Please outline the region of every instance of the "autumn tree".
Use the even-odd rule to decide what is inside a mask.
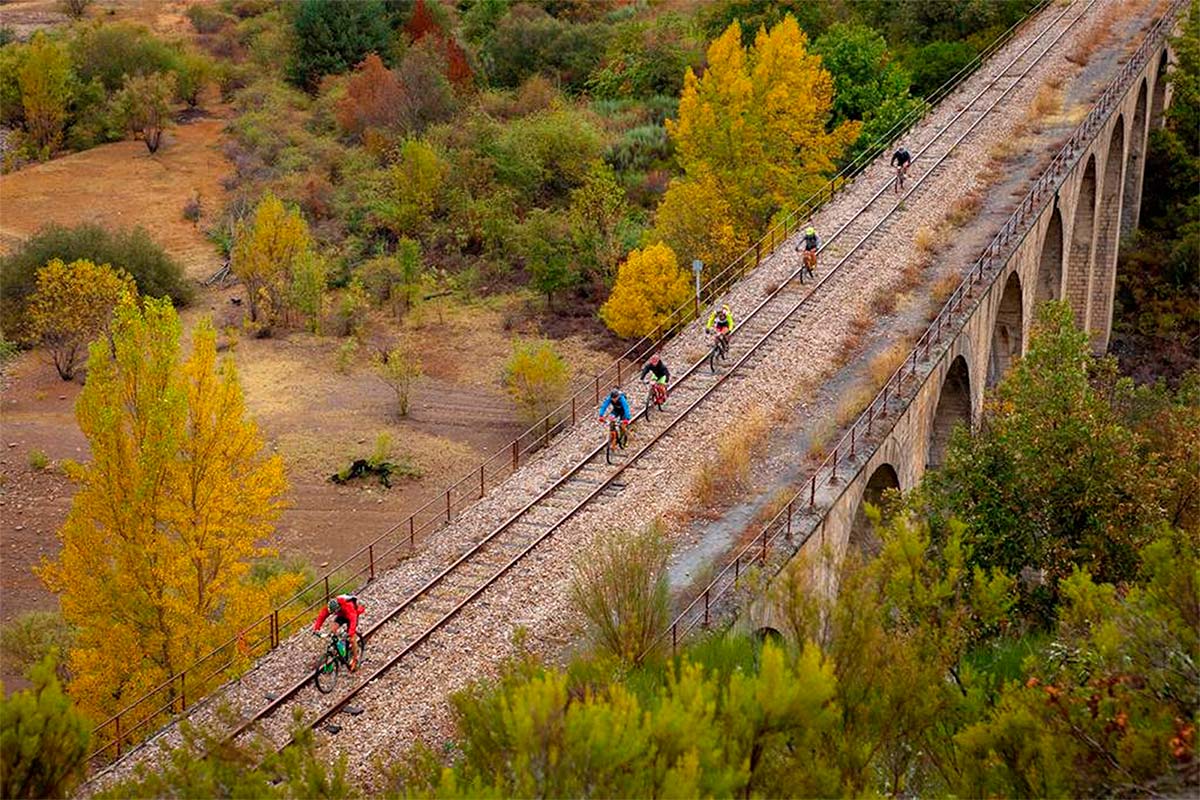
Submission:
[[[685,176],[669,186],[665,201],[692,182],[711,179],[720,190],[730,212],[729,224],[756,239],[780,209],[820,187],[845,149],[858,136],[859,122],[845,122],[828,131],[833,99],[833,81],[817,56],[808,52],[807,38],[790,14],[769,30],[760,29],[751,48],[742,48],[740,25],[735,22],[709,46],[706,72],[699,78],[690,68],[685,77],[677,120],[666,122]]]
[[[290,306],[305,319],[308,330],[314,334],[320,334],[327,286],[327,262],[321,255],[310,249],[303,252],[295,259],[292,270],[290,292]]]
[[[248,418],[233,362],[217,363],[215,330],[206,319],[194,329],[190,356],[181,357],[179,320],[169,300],[146,299],[141,305],[127,294],[115,311],[109,339],[91,344],[87,381],[76,405],[76,419],[88,443],[91,463],[69,467],[78,489],[59,535],[62,547],[58,557],[38,570],[47,586],[58,595],[64,617],[78,632],[70,652],[71,695],[89,717],[100,718],[174,674],[214,646],[233,637],[264,610],[298,588],[302,577],[284,573],[259,586],[249,580],[250,561],[271,553],[259,545],[271,535],[287,489],[280,457],[267,453],[255,423]]]
[[[0,795],[7,798],[67,797],[85,770],[92,723],[75,710],[70,698],[62,691],[55,669],[55,656],[51,655],[33,667],[29,675],[32,687],[4,696],[0,703]]]
[[[628,212],[625,194],[612,167],[600,160],[592,165],[580,186],[572,190],[570,196],[569,219],[574,246],[586,271],[606,282],[613,280],[625,246],[621,237],[621,227]]]
[[[27,314],[30,334],[49,351],[54,365],[63,381],[72,379],[90,341],[104,332],[114,309],[124,292],[136,293],[136,287],[129,275],[106,264],[99,265],[87,260],[78,260],[66,265],[60,259],[53,259],[38,271],[35,290],[28,301]]]
[[[571,367],[548,340],[517,342],[505,366],[505,387],[516,402],[523,418],[530,424],[540,421],[562,402],[568,390],[571,376]]]
[[[150,153],[155,153],[161,144],[163,131],[171,124],[170,103],[176,92],[177,75],[172,72],[160,72],[143,75],[126,76],[123,87],[114,98],[114,103],[127,128],[138,138],[142,139]]]
[[[398,236],[413,236],[421,234],[427,229],[449,171],[449,166],[432,146],[421,140],[410,139],[404,142],[395,163],[388,170],[381,192],[372,204],[372,216],[378,224]]]
[[[70,59],[65,47],[52,40],[43,32],[39,31],[33,37],[25,53],[18,72],[17,79],[24,115],[25,130],[30,142],[41,158],[48,158],[60,145],[72,95],[71,88],[72,77]]]
[[[395,393],[397,404],[397,413],[402,418],[408,415],[411,393],[416,384],[422,376],[423,372],[416,343],[407,337],[393,348],[381,354],[373,361],[377,376]]]
[[[671,248],[661,243],[639,250],[633,250],[620,268],[612,293],[600,310],[601,319],[619,336],[629,338],[647,335],[671,320],[671,314],[691,300],[693,294],[688,274],[681,269]]]
[[[749,245],[748,229],[738,225],[735,213],[724,191],[712,175],[706,174],[691,179],[673,182],[657,208],[652,238],[657,239],[685,258],[701,260],[709,274],[723,268],[744,252]]]
[[[335,114],[339,125],[346,133],[360,137],[368,128],[388,128],[400,125],[404,91],[394,73],[385,66],[377,54],[371,53],[358,67],[347,83],[345,95],[338,101]]]
[[[267,331],[275,324],[278,315],[285,310],[286,292],[297,261],[313,246],[307,225],[296,209],[286,209],[281,201],[271,192],[267,192],[257,206],[250,222],[239,224],[233,249],[231,266],[234,273],[245,285],[252,321],[261,324]]]

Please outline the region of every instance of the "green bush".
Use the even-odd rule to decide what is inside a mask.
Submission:
[[[44,228],[23,243],[18,250],[0,260],[0,313],[8,330],[19,330],[25,299],[35,288],[37,270],[53,259],[58,258],[68,263],[82,259],[123,269],[133,277],[141,294],[152,297],[168,296],[175,304],[186,304],[192,298],[192,287],[187,283],[181,267],[165,253],[143,228],[113,232],[95,224],[85,223],[71,228],[53,225]]]
[[[315,89],[323,76],[347,72],[359,63],[370,53],[375,52],[387,60],[391,34],[383,4],[377,0],[363,0],[351,3],[334,2],[330,0],[301,0],[296,10],[294,19],[295,49],[290,69],[291,79],[298,85],[311,90]]]
[[[955,41],[936,41],[917,49],[907,60],[907,65],[912,74],[912,95],[919,97],[926,97],[954,76],[976,56],[976,50],[967,43]]]
[[[109,94],[122,88],[125,75],[136,76],[175,71],[177,63],[177,51],[172,45],[156,37],[147,28],[131,23],[120,22],[94,25],[81,28],[70,44],[71,57],[76,75],[84,84],[98,78]]]
[[[75,710],[69,698],[63,691],[56,676],[54,658],[49,658],[31,671],[32,688],[9,696],[0,701],[0,795],[7,798],[66,797],[85,769],[90,737],[90,722]]]
[[[59,611],[34,611],[21,614],[0,629],[0,662],[8,673],[23,674],[47,657],[54,649],[64,655],[70,647],[73,639],[72,632]]]
[[[232,18],[213,6],[201,4],[192,4],[185,13],[197,33],[206,34],[216,33],[232,22]]]

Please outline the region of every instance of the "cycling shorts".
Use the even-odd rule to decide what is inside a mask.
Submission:
[[[730,327],[726,325],[715,325],[714,328],[717,334],[724,334],[729,332]]]

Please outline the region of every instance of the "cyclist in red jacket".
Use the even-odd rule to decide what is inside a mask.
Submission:
[[[351,655],[349,666],[352,672],[357,669],[359,654],[357,635],[357,624],[359,616],[364,612],[366,607],[355,595],[343,594],[329,600],[328,605],[320,610],[312,629],[314,633],[318,633],[326,620],[331,614],[335,615],[335,624],[340,628],[346,626],[351,648]]]

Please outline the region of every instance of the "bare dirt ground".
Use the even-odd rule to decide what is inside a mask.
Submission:
[[[188,6],[204,0],[102,0],[91,5],[85,13],[85,20],[98,18],[133,21],[145,25],[159,34],[189,35],[192,27],[184,13]],[[0,9],[0,24],[11,28],[18,39],[27,40],[36,30],[69,24],[70,20],[62,11],[58,0],[8,0]]]
[[[537,335],[537,316],[526,313],[527,297],[504,296],[427,308],[413,324],[427,377],[416,389],[408,419],[397,419],[392,391],[376,378],[368,363],[371,346],[363,346],[350,369],[342,374],[335,366],[342,339],[295,334],[273,339],[239,338],[228,353],[236,362],[250,409],[271,446],[283,455],[292,487],[272,545],[320,566],[339,561],[434,497],[521,431],[514,405],[501,389],[501,368],[516,335]],[[229,168],[219,149],[226,109],[216,108],[207,116],[171,128],[159,153],[150,156],[141,142],[117,142],[30,166],[0,178],[0,253],[46,224],[92,222],[112,227],[144,226],[194,280],[210,276],[222,261],[203,229],[225,203],[221,180]],[[52,461],[88,459],[86,444],[74,421],[73,404],[81,386],[61,381],[40,352],[23,353],[0,380],[0,586],[4,586],[0,623],[27,611],[55,604],[30,568],[58,552],[55,534],[69,508],[72,487],[55,465],[43,470],[31,466],[31,453],[43,453]],[[389,491],[370,481],[353,486],[336,487],[327,478],[355,458],[370,457],[380,433],[390,435],[392,458],[405,458],[421,470],[421,478],[396,482]],[[207,314],[221,327],[236,320],[242,311],[231,303],[241,289],[200,289],[195,303],[181,312],[186,331]],[[556,342],[576,370],[585,371],[610,359],[578,334]],[[182,208],[193,192],[199,192],[204,215],[197,226],[183,219]],[[386,338],[395,323],[377,318],[372,339]],[[53,4],[31,3],[21,7],[34,11]],[[16,676],[2,675],[10,688]],[[514,328],[505,321],[524,320]]]

